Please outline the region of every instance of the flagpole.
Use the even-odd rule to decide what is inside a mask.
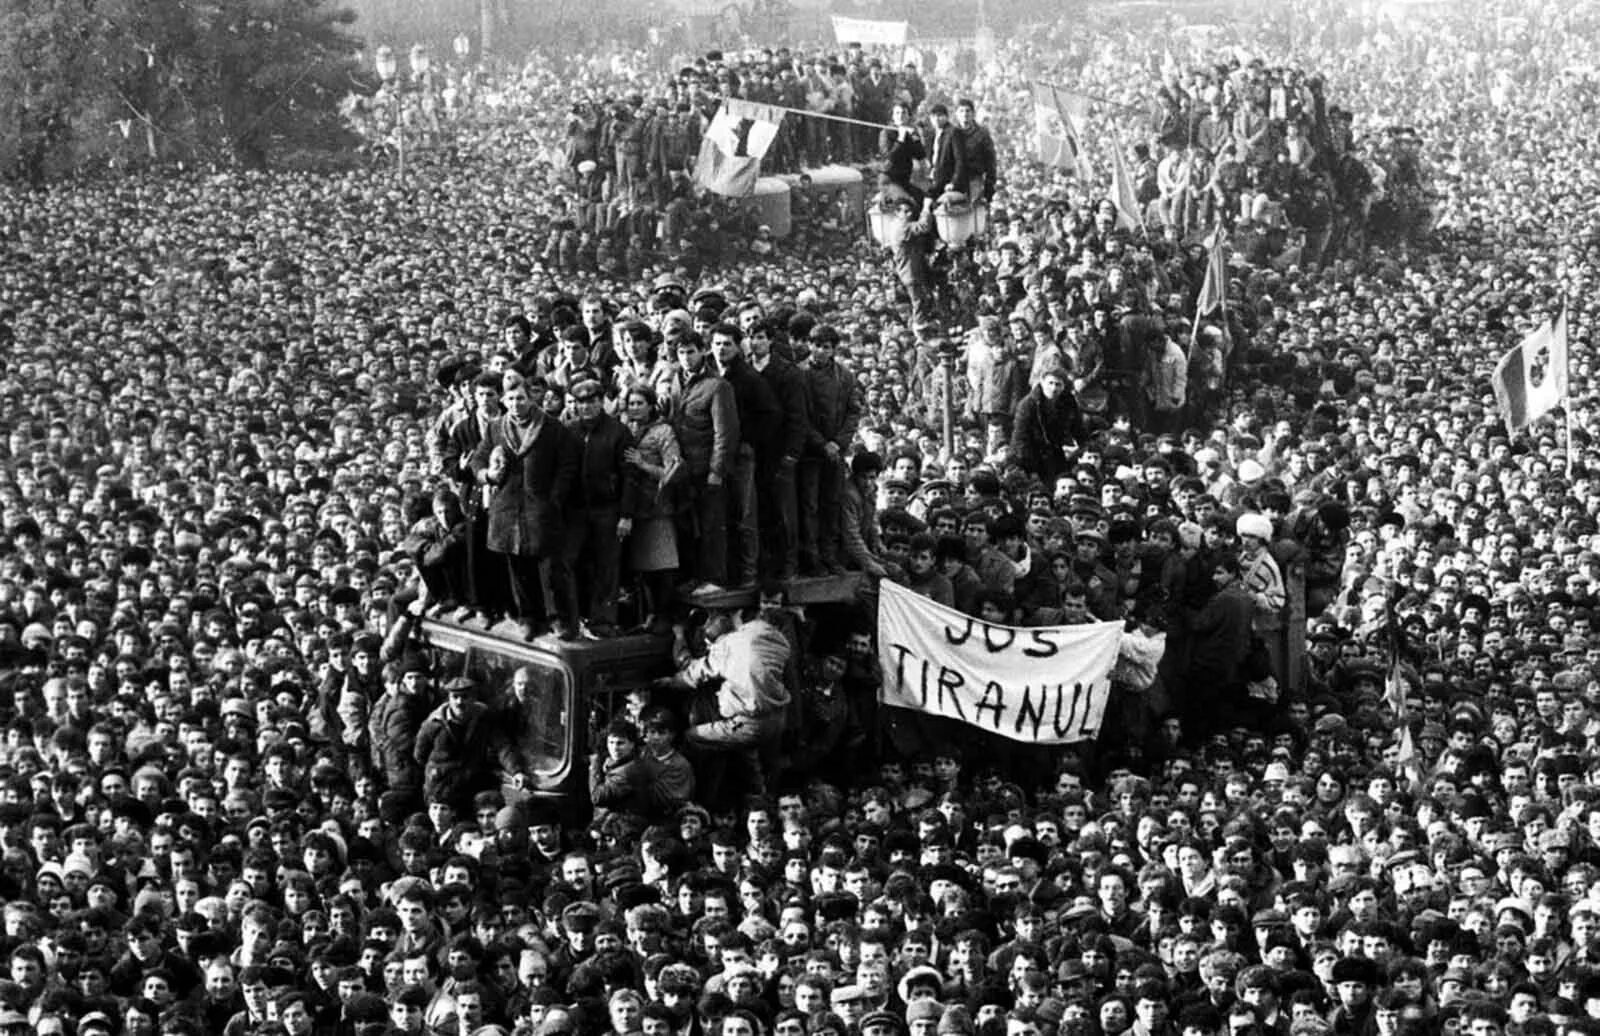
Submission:
[[[800,116],[823,119],[876,129],[895,129],[906,128],[914,131],[918,128],[910,123],[903,127],[887,124],[872,122],[821,112],[793,108],[766,102],[746,102],[750,104]],[[731,99],[745,101],[744,97]],[[721,99],[725,103],[729,99],[725,97]]]
[[[1563,371],[1563,396],[1562,401],[1565,430],[1565,477],[1570,482],[1573,476],[1575,447],[1573,435],[1574,430],[1573,413],[1570,398],[1571,373],[1570,368],[1570,346],[1564,349],[1567,370]],[[1559,319],[1566,330],[1569,302],[1567,295],[1563,293]]]
[[[1125,111],[1138,112],[1143,110],[1137,106],[1128,104],[1078,90],[1047,80],[1040,79],[1036,81],[1069,94]]]
[[[1213,228],[1207,248],[1205,273],[1202,279],[1200,296],[1196,301],[1196,311],[1191,331],[1190,346],[1191,355],[1198,340],[1198,330],[1202,320],[1202,308],[1205,301],[1205,284],[1212,279],[1214,268],[1214,254],[1220,243],[1221,224],[1220,220]],[[1222,277],[1218,274],[1216,287],[1224,326],[1226,325],[1226,285]]]
[[[1133,187],[1127,174],[1131,172],[1127,167],[1124,148],[1121,142],[1119,133],[1113,125],[1111,132],[1115,150],[1113,162],[1113,179],[1124,184],[1132,191]],[[1144,218],[1142,209],[1136,203],[1134,214],[1138,221],[1141,234],[1148,239],[1148,228]],[[1119,193],[1114,185],[1114,193]],[[1120,197],[1115,201],[1121,201]]]

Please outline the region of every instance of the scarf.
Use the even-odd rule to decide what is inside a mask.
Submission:
[[[518,457],[525,455],[535,442],[542,427],[545,416],[543,409],[535,407],[531,419],[524,423],[518,421],[514,414],[506,413],[503,423],[507,451]]]

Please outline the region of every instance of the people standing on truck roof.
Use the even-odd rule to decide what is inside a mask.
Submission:
[[[470,525],[462,509],[460,499],[454,490],[442,486],[432,494],[429,514],[413,524],[401,546],[412,555],[419,576],[427,587],[435,609],[442,611],[453,608],[470,598],[468,541],[470,537]]]
[[[505,614],[509,606],[504,563],[487,545],[488,525],[488,502],[493,492],[472,466],[472,458],[479,445],[489,433],[489,426],[504,414],[500,403],[501,375],[483,370],[471,379],[471,405],[446,433],[441,461],[444,475],[456,488],[468,523],[466,546],[466,602],[490,627]],[[459,380],[476,368],[469,368],[456,375]]]
[[[730,585],[742,587],[751,586],[757,581],[762,542],[760,524],[765,516],[759,513],[757,484],[771,482],[773,445],[784,424],[784,413],[770,384],[750,364],[744,353],[743,332],[733,323],[720,322],[711,328],[709,339],[711,355],[722,378],[732,387],[738,413],[739,439],[734,455],[734,471],[728,484],[729,524],[737,535],[731,538],[728,566]]]
[[[757,308],[746,333],[745,344],[751,365],[771,388],[783,415],[766,474],[758,472],[757,484],[762,517],[761,576],[790,580],[798,573],[799,527],[798,506],[798,465],[809,433],[811,420],[804,371],[773,349],[779,336]],[[749,303],[740,310],[741,326],[750,308]]]
[[[802,574],[814,575],[843,572],[839,548],[840,530],[840,504],[846,473],[846,454],[854,441],[862,416],[862,396],[854,374],[836,359],[841,334],[831,326],[821,325],[808,328],[809,353],[805,369],[808,413],[811,425],[799,470],[800,521],[800,566]]]
[[[564,516],[579,468],[578,452],[570,433],[536,404],[531,384],[520,375],[509,371],[504,377],[502,402],[507,412],[490,423],[487,434],[472,456],[472,469],[494,490],[489,503],[488,547],[505,557],[515,609],[529,640],[543,632],[543,620],[552,620],[561,639],[575,639],[579,636],[574,598],[567,584],[570,577],[562,551]]]
[[[889,574],[877,519],[876,494],[876,480],[883,470],[883,462],[875,452],[863,451],[855,455],[850,461],[850,476],[841,494],[840,527],[844,560],[848,567],[863,571],[874,577],[883,577]]]
[[[672,425],[662,417],[656,394],[650,386],[641,384],[630,387],[624,396],[623,419],[634,441],[624,454],[631,475],[635,480],[635,518],[627,547],[631,570],[640,576],[645,597],[642,624],[649,633],[664,634],[671,631],[671,611],[675,596],[675,578],[680,565],[676,525],[679,480],[685,464]]]
[[[684,461],[687,505],[680,515],[680,546],[692,547],[692,560],[682,566],[685,577],[695,592],[720,590],[727,581],[727,496],[734,473],[740,439],[739,414],[733,387],[718,374],[702,338],[691,331],[675,340],[676,356],[685,381],[675,407],[673,426]]]
[[[570,396],[576,415],[568,426],[578,446],[580,460],[564,526],[565,565],[571,574],[566,587],[577,599],[569,603],[570,610],[581,614],[580,629],[590,639],[609,637],[617,632],[618,601],[624,540],[633,532],[638,484],[626,467],[626,453],[633,445],[631,433],[620,420],[605,411],[601,382],[587,379],[572,386]]]

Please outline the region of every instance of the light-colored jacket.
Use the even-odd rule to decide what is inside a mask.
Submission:
[[[1152,405],[1156,411],[1174,411],[1180,409],[1186,401],[1188,376],[1188,360],[1180,345],[1167,338],[1161,359],[1151,364],[1148,388]]]
[[[763,619],[757,618],[711,642],[706,656],[688,661],[680,671],[680,679],[694,686],[712,677],[722,677],[722,682],[716,693],[719,715],[724,718],[759,716],[786,707],[791,699],[783,678],[790,652],[789,642],[780,630]]]
[[[1255,616],[1254,627],[1257,632],[1281,628],[1281,614],[1287,599],[1283,578],[1277,562],[1268,550],[1262,549],[1251,559],[1243,564],[1242,581],[1255,606]]]

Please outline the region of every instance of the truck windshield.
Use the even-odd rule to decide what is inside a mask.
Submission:
[[[434,647],[448,657],[440,660],[442,672],[463,672],[484,689],[485,701],[503,703],[514,699],[522,704],[516,730],[504,732],[515,741],[530,773],[534,778],[558,778],[567,766],[569,757],[572,692],[568,669],[559,662],[513,645],[502,646],[481,635],[458,639],[444,634],[430,637]]]
[[[515,732],[515,740],[533,775],[541,777],[557,776],[564,769],[568,756],[569,692],[567,673],[562,667],[541,661],[530,661],[486,654],[481,685],[493,688],[502,701],[512,695],[526,705],[520,718],[520,726]]]

